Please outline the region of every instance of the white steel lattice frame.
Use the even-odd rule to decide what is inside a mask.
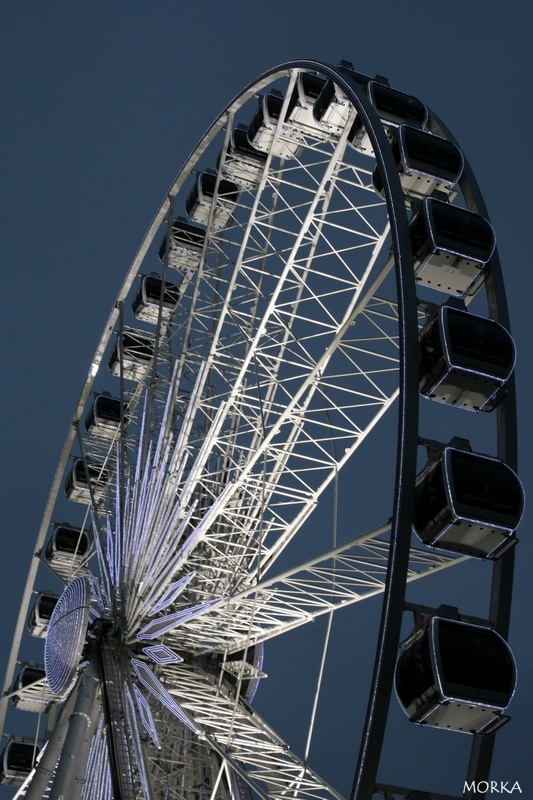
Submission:
[[[59,487],[75,434],[84,461],[102,464],[114,477],[103,499],[94,497],[87,515],[95,537],[91,555],[73,574],[91,568],[99,574],[106,620],[120,621],[126,657],[151,662],[151,678],[142,682],[133,668],[125,676],[124,700],[130,729],[129,746],[137,765],[131,778],[139,798],[193,796],[193,789],[168,777],[193,773],[227,770],[226,778],[204,783],[233,794],[227,775],[236,774],[258,797],[340,797],[318,777],[242,702],[230,695],[221,670],[216,680],[194,661],[203,654],[245,651],[308,621],[383,591],[388,559],[388,525],[382,525],[276,576],[274,566],[345,465],[391,408],[398,394],[398,315],[389,249],[390,231],[386,205],[371,188],[372,162],[346,145],[355,110],[340,137],[315,137],[278,124],[257,190],[241,192],[229,225],[220,231],[212,227],[216,198],[207,227],[206,243],[197,270],[183,270],[178,308],[169,323],[161,317],[156,333],[156,357],[133,387],[121,378],[121,397],[128,405],[128,427],[112,441],[81,435],[79,425],[94,378],[100,378],[112,328],[123,328],[124,303],[138,269],[149,270],[155,251],[154,237],[167,228],[177,205],[176,194],[220,133],[225,142],[244,105],[261,84],[235,101],[206,135],[172,187],[133,264],[93,360],[41,528],[39,553],[56,505]],[[104,746],[106,730],[102,723],[93,740],[89,761],[100,764],[83,797],[110,798],[109,762]],[[422,577],[461,560],[413,548],[408,579]],[[301,147],[292,160],[277,160],[273,155],[278,138],[298,138]],[[147,646],[155,641],[172,654],[161,662]],[[285,107],[294,87],[298,69],[287,74]],[[193,759],[168,744],[181,741]],[[162,277],[173,280],[172,272],[165,263]],[[31,570],[26,604],[34,581]],[[164,708],[167,692],[174,701]]]

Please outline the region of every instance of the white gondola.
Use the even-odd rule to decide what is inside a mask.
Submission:
[[[387,85],[377,81],[370,81],[367,86],[367,94],[382,123],[389,138],[393,136],[396,130],[400,125],[408,123],[417,127],[423,127],[427,124],[428,114],[427,107],[416,97],[396,90]],[[373,148],[367,133],[360,118],[357,117],[348,136],[348,141],[353,147],[367,155],[373,156]]]
[[[454,188],[462,173],[464,162],[461,150],[453,143],[446,139],[408,125],[401,125],[394,135],[391,144],[403,191],[408,199],[423,199],[437,191],[448,196],[451,202],[456,196]],[[372,177],[374,188],[380,195],[384,196],[384,191],[379,171],[376,166]]]
[[[217,169],[220,168],[223,177],[235,182],[242,188],[247,189],[255,188],[259,183],[264,171],[267,154],[258,150],[249,143],[246,126],[240,124],[231,132],[224,160],[221,152],[217,160]]]
[[[286,116],[287,123],[289,123],[301,133],[307,136],[317,139],[327,139],[330,135],[329,130],[316,119],[314,112],[315,103],[326,83],[326,79],[318,75],[307,72],[299,72],[288,106]]]
[[[165,281],[163,289],[163,281],[158,276],[151,275],[143,277],[132,302],[132,310],[135,317],[140,320],[152,324],[157,324],[160,318],[165,322],[169,320],[178,305],[180,295],[179,288],[176,284]]]
[[[411,721],[421,724],[466,733],[490,734],[510,719],[504,713],[510,703],[516,684],[516,669],[512,652],[503,638],[486,623],[475,624],[434,614],[426,624],[418,626],[405,643],[397,663],[395,678],[396,692],[401,705]]]
[[[47,711],[52,702],[56,702],[58,698],[50,689],[47,683],[44,668],[39,665],[27,663],[22,666],[18,675],[15,679],[12,689],[12,695],[11,699],[14,706],[19,710],[23,710],[38,713]]]
[[[420,335],[420,392],[430,399],[471,411],[492,411],[506,396],[505,386],[512,374],[515,362],[515,348],[513,340],[507,330],[493,320],[471,314],[464,310],[444,305],[438,312],[423,328]]]
[[[0,783],[5,785],[20,786],[30,774],[35,764],[39,752],[39,748],[31,742],[15,739],[11,739],[2,752],[0,756]]]
[[[52,613],[58,601],[59,597],[51,592],[42,592],[37,595],[36,601],[31,610],[29,615],[27,624],[29,633],[33,636],[39,638],[46,638],[48,626]]]
[[[211,214],[213,203],[215,203],[212,215],[212,228],[221,229],[227,226],[231,219],[239,197],[239,187],[235,182],[220,178],[217,190],[217,174],[209,170],[199,174],[191,191],[186,199],[186,211],[190,219],[204,225],[208,225]],[[215,191],[217,192],[215,201]]]
[[[447,445],[436,458],[432,458],[417,478],[413,527],[418,537],[428,546],[477,558],[498,559],[517,543],[515,532],[523,513],[524,497],[520,481],[514,471],[500,460]]]
[[[79,574],[80,569],[84,567],[90,548],[91,541],[87,532],[77,528],[62,524],[56,525],[45,551],[45,560],[56,573],[66,579],[70,579],[74,573]]]
[[[417,282],[421,285],[458,296],[475,294],[481,286],[487,274],[487,265],[491,258],[495,248],[495,237],[493,229],[488,221],[475,213],[434,198],[426,198],[410,223],[411,242],[414,256],[414,269]]]
[[[114,439],[119,431],[121,423],[121,400],[114,398],[108,393],[103,393],[96,396],[86,417],[85,422],[85,427],[88,434],[107,439]],[[129,419],[124,405],[124,424],[127,425]]]
[[[248,141],[255,148],[265,153],[272,151],[272,155],[282,158],[291,158],[298,154],[302,141],[293,128],[288,127],[281,122],[279,133],[274,144],[274,139],[282,111],[284,99],[280,92],[274,90],[268,94],[260,97],[257,109],[248,126]]]
[[[180,270],[195,270],[199,265],[204,246],[206,232],[203,228],[191,224],[181,216],[173,222],[170,237],[165,237],[159,248],[159,257],[163,264],[168,257],[168,266]],[[170,249],[166,246],[170,240]]]
[[[87,504],[91,502],[93,496],[96,501],[100,500],[105,494],[109,479],[109,475],[107,469],[102,465],[94,462],[85,464],[81,458],[77,458],[74,462],[66,477],[64,485],[64,491],[67,498],[72,501]]]
[[[155,349],[154,340],[132,329],[126,329],[122,336],[119,335],[108,359],[108,366],[113,375],[120,377],[122,371],[123,378],[136,381],[142,379],[153,357]]]

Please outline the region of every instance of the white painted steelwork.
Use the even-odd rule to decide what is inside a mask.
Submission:
[[[414,493],[418,327],[408,226],[409,216],[383,123],[364,93],[367,77],[316,62],[292,62],[269,72],[241,93],[212,125],[174,181],[129,270],[97,348],[67,438],[38,537],[8,669],[9,686],[17,657],[24,651],[23,631],[29,604],[40,575],[41,555],[52,519],[64,517],[60,487],[70,456],[101,465],[110,478],[101,498],[88,489],[86,520],[95,534],[88,559],[92,596],[98,596],[99,619],[92,618],[81,663],[81,642],[65,633],[65,647],[77,650],[80,680],[98,665],[100,683],[84,731],[88,769],[82,800],[108,800],[112,795],[143,800],[285,798],[340,798],[339,791],[321,778],[251,708],[246,699],[250,685],[265,678],[260,661],[247,658],[250,648],[382,592],[401,618],[403,584],[454,565],[463,559],[421,548],[409,549],[411,497]],[[265,158],[254,161],[253,177],[232,194],[229,210],[219,199],[224,174],[232,177],[230,133],[253,118],[259,93],[264,97],[272,90],[282,92],[260,131]],[[386,431],[398,397],[400,409],[398,472],[407,501],[379,469],[380,507],[367,508],[369,438]],[[140,330],[130,310],[137,274],[150,274],[162,265],[161,282],[179,272],[179,302],[171,313],[164,305],[150,310],[149,331]],[[120,417],[111,436],[90,436],[80,432],[93,388],[118,394]],[[332,95],[343,112],[327,125],[311,117],[312,91],[303,92],[305,73],[336,84]],[[190,188],[218,161],[214,176],[192,229],[182,218]],[[345,530],[337,522],[339,472],[356,458],[361,470],[351,474]],[[71,700],[54,723],[39,728],[38,740],[60,741],[57,732],[70,727]],[[29,779],[16,796],[48,797],[44,771]],[[311,526],[312,513],[332,495],[335,521]],[[363,154],[349,144],[356,118],[370,149]],[[386,199],[377,196],[371,182],[377,158]],[[396,589],[391,589],[391,564],[405,561]],[[0,726],[4,729],[6,702],[0,708]],[[300,97],[298,114],[290,102]]]

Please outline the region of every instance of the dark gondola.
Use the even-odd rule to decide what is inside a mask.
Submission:
[[[257,109],[248,125],[248,140],[251,146],[265,153],[272,151],[273,156],[281,158],[291,158],[298,153],[301,145],[299,138],[292,129],[282,125],[275,142],[274,140],[284,101],[283,95],[278,91],[274,90],[272,92],[259,98]]]
[[[430,399],[471,411],[491,411],[506,395],[505,386],[513,371],[515,362],[515,348],[513,340],[507,330],[493,320],[471,314],[464,310],[444,305],[423,329],[420,335],[420,392]]]
[[[288,106],[286,116],[287,122],[302,134],[319,139],[327,139],[331,133],[315,118],[314,109],[315,103],[326,83],[326,78],[308,72],[300,72],[297,77],[295,85]]]
[[[85,429],[89,434],[103,438],[112,439],[116,437],[117,433],[120,429],[121,421],[121,401],[113,397],[107,393],[96,395],[87,415],[85,421]],[[128,420],[125,403],[124,405],[124,423],[127,424]]]
[[[426,198],[410,223],[411,244],[413,249],[415,277],[419,284],[454,295],[472,295],[480,288],[487,273],[486,265],[491,259],[495,246],[495,236],[492,227],[488,221],[475,213],[433,198]]]
[[[313,115],[315,122],[331,135],[338,136],[342,133],[347,123],[348,119],[353,107],[347,96],[341,87],[331,80],[327,80],[320,92],[313,107]]]
[[[399,91],[379,81],[369,81],[367,88],[367,93],[371,103],[378,115],[389,138],[393,136],[399,126],[406,123],[419,128],[426,125],[428,117],[427,107],[416,97]],[[373,148],[365,128],[363,126],[361,119],[357,117],[348,136],[348,142],[355,148],[368,155],[373,155]]]
[[[118,378],[121,373],[121,361],[123,378],[133,380],[138,380],[142,378],[154,355],[154,340],[145,336],[134,330],[126,329],[121,338],[119,335],[108,359],[109,370]]]
[[[250,189],[258,185],[263,174],[267,155],[251,145],[248,139],[247,127],[241,124],[232,130],[229,139],[225,158],[222,160],[222,153],[218,156],[216,169],[220,168],[223,176],[243,188]]]
[[[68,578],[77,573],[85,561],[89,552],[91,541],[87,532],[64,524],[55,526],[54,530],[45,550],[45,560],[54,571],[63,577]]]
[[[12,739],[8,743],[0,756],[0,783],[6,785],[20,786],[30,774],[34,766],[40,749],[32,743],[20,740]]]
[[[522,516],[524,501],[522,486],[516,474],[506,464],[494,458],[449,446],[437,457],[431,459],[416,481],[416,496],[413,526],[418,537],[429,546],[479,558],[497,559],[518,542],[514,534]]]
[[[58,596],[50,592],[42,592],[37,595],[35,603],[30,611],[27,624],[29,633],[33,636],[39,638],[45,638],[50,618],[59,598]]]
[[[173,223],[170,237],[167,236],[162,242],[159,248],[159,258],[163,262],[168,258],[168,266],[180,270],[193,270],[197,268],[200,262],[205,240],[205,229],[191,224],[179,216]],[[170,238],[170,248],[166,247]]]
[[[397,662],[395,680],[397,696],[405,712],[412,722],[466,733],[491,734],[510,718],[503,714],[511,700],[516,684],[516,670],[513,656],[505,640],[488,625],[469,623],[461,620],[435,615],[425,624],[419,626],[407,640]]]
[[[464,161],[462,153],[456,145],[446,139],[408,125],[401,125],[393,136],[391,145],[403,191],[408,199],[422,199],[437,191],[454,200],[454,188],[462,173]],[[384,196],[384,191],[379,171],[376,166],[372,177],[374,188],[380,195]]]
[[[190,219],[207,226],[211,214],[217,181],[217,174],[211,170],[199,173],[186,201],[186,211]],[[239,187],[235,182],[220,178],[215,204],[212,215],[212,228],[221,229],[229,224],[239,196]]]
[[[165,322],[169,320],[178,305],[180,295],[179,288],[176,284],[165,281],[163,289],[163,281],[158,276],[151,275],[143,277],[132,302],[132,311],[137,319],[156,325],[160,319]]]
[[[100,499],[105,492],[109,478],[108,471],[100,464],[94,463],[88,463],[86,467],[82,459],[78,458],[74,462],[65,480],[64,489],[66,497],[71,500],[77,502],[87,503],[91,502],[91,490],[96,500]]]
[[[36,713],[45,712],[49,705],[52,698],[51,693],[44,680],[45,680],[45,669],[41,666],[30,664],[24,664],[16,678],[12,687],[12,704],[17,709]]]

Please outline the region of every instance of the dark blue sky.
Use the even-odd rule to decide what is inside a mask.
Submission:
[[[530,250],[533,164],[531,154],[531,35],[533,12],[527,0],[505,5],[495,0],[437,3],[418,0],[359,2],[355,0],[273,0],[269,3],[113,0],[71,4],[6,1],[2,13],[0,52],[3,122],[1,133],[2,157],[3,370],[2,421],[3,480],[0,485],[3,521],[0,591],[4,621],[0,658],[0,672],[7,654],[25,574],[64,436],[96,343],[123,276],[154,213],[175,174],[210,122],[233,95],[263,70],[288,58],[349,59],[361,73],[386,75],[393,86],[417,96],[437,112],[456,136],[474,169],[489,208],[503,264],[518,355],[520,474],[528,496],[533,498],[530,396],[533,388],[531,351],[533,282]],[[518,661],[519,686],[510,710],[513,720],[498,737],[493,774],[497,780],[520,781],[524,797],[533,794],[531,771],[533,651],[531,640],[532,515],[527,509],[521,528],[510,643]],[[487,605],[486,572],[448,571],[432,591],[467,613],[482,614]],[[356,609],[355,638],[341,647],[335,681],[354,681],[353,661],[371,663],[366,649],[376,622],[377,606]],[[426,787],[433,768],[418,749],[417,737],[387,742],[383,779],[400,784],[409,780],[407,766],[422,769]],[[461,792],[453,767],[465,747],[437,731],[433,750],[446,765],[440,791]],[[357,750],[345,730],[338,732],[334,716],[323,720],[330,742],[339,736],[338,750],[346,762]],[[280,665],[289,686],[298,677],[290,667]],[[283,726],[285,700],[272,713]],[[387,457],[387,441],[375,443]]]

